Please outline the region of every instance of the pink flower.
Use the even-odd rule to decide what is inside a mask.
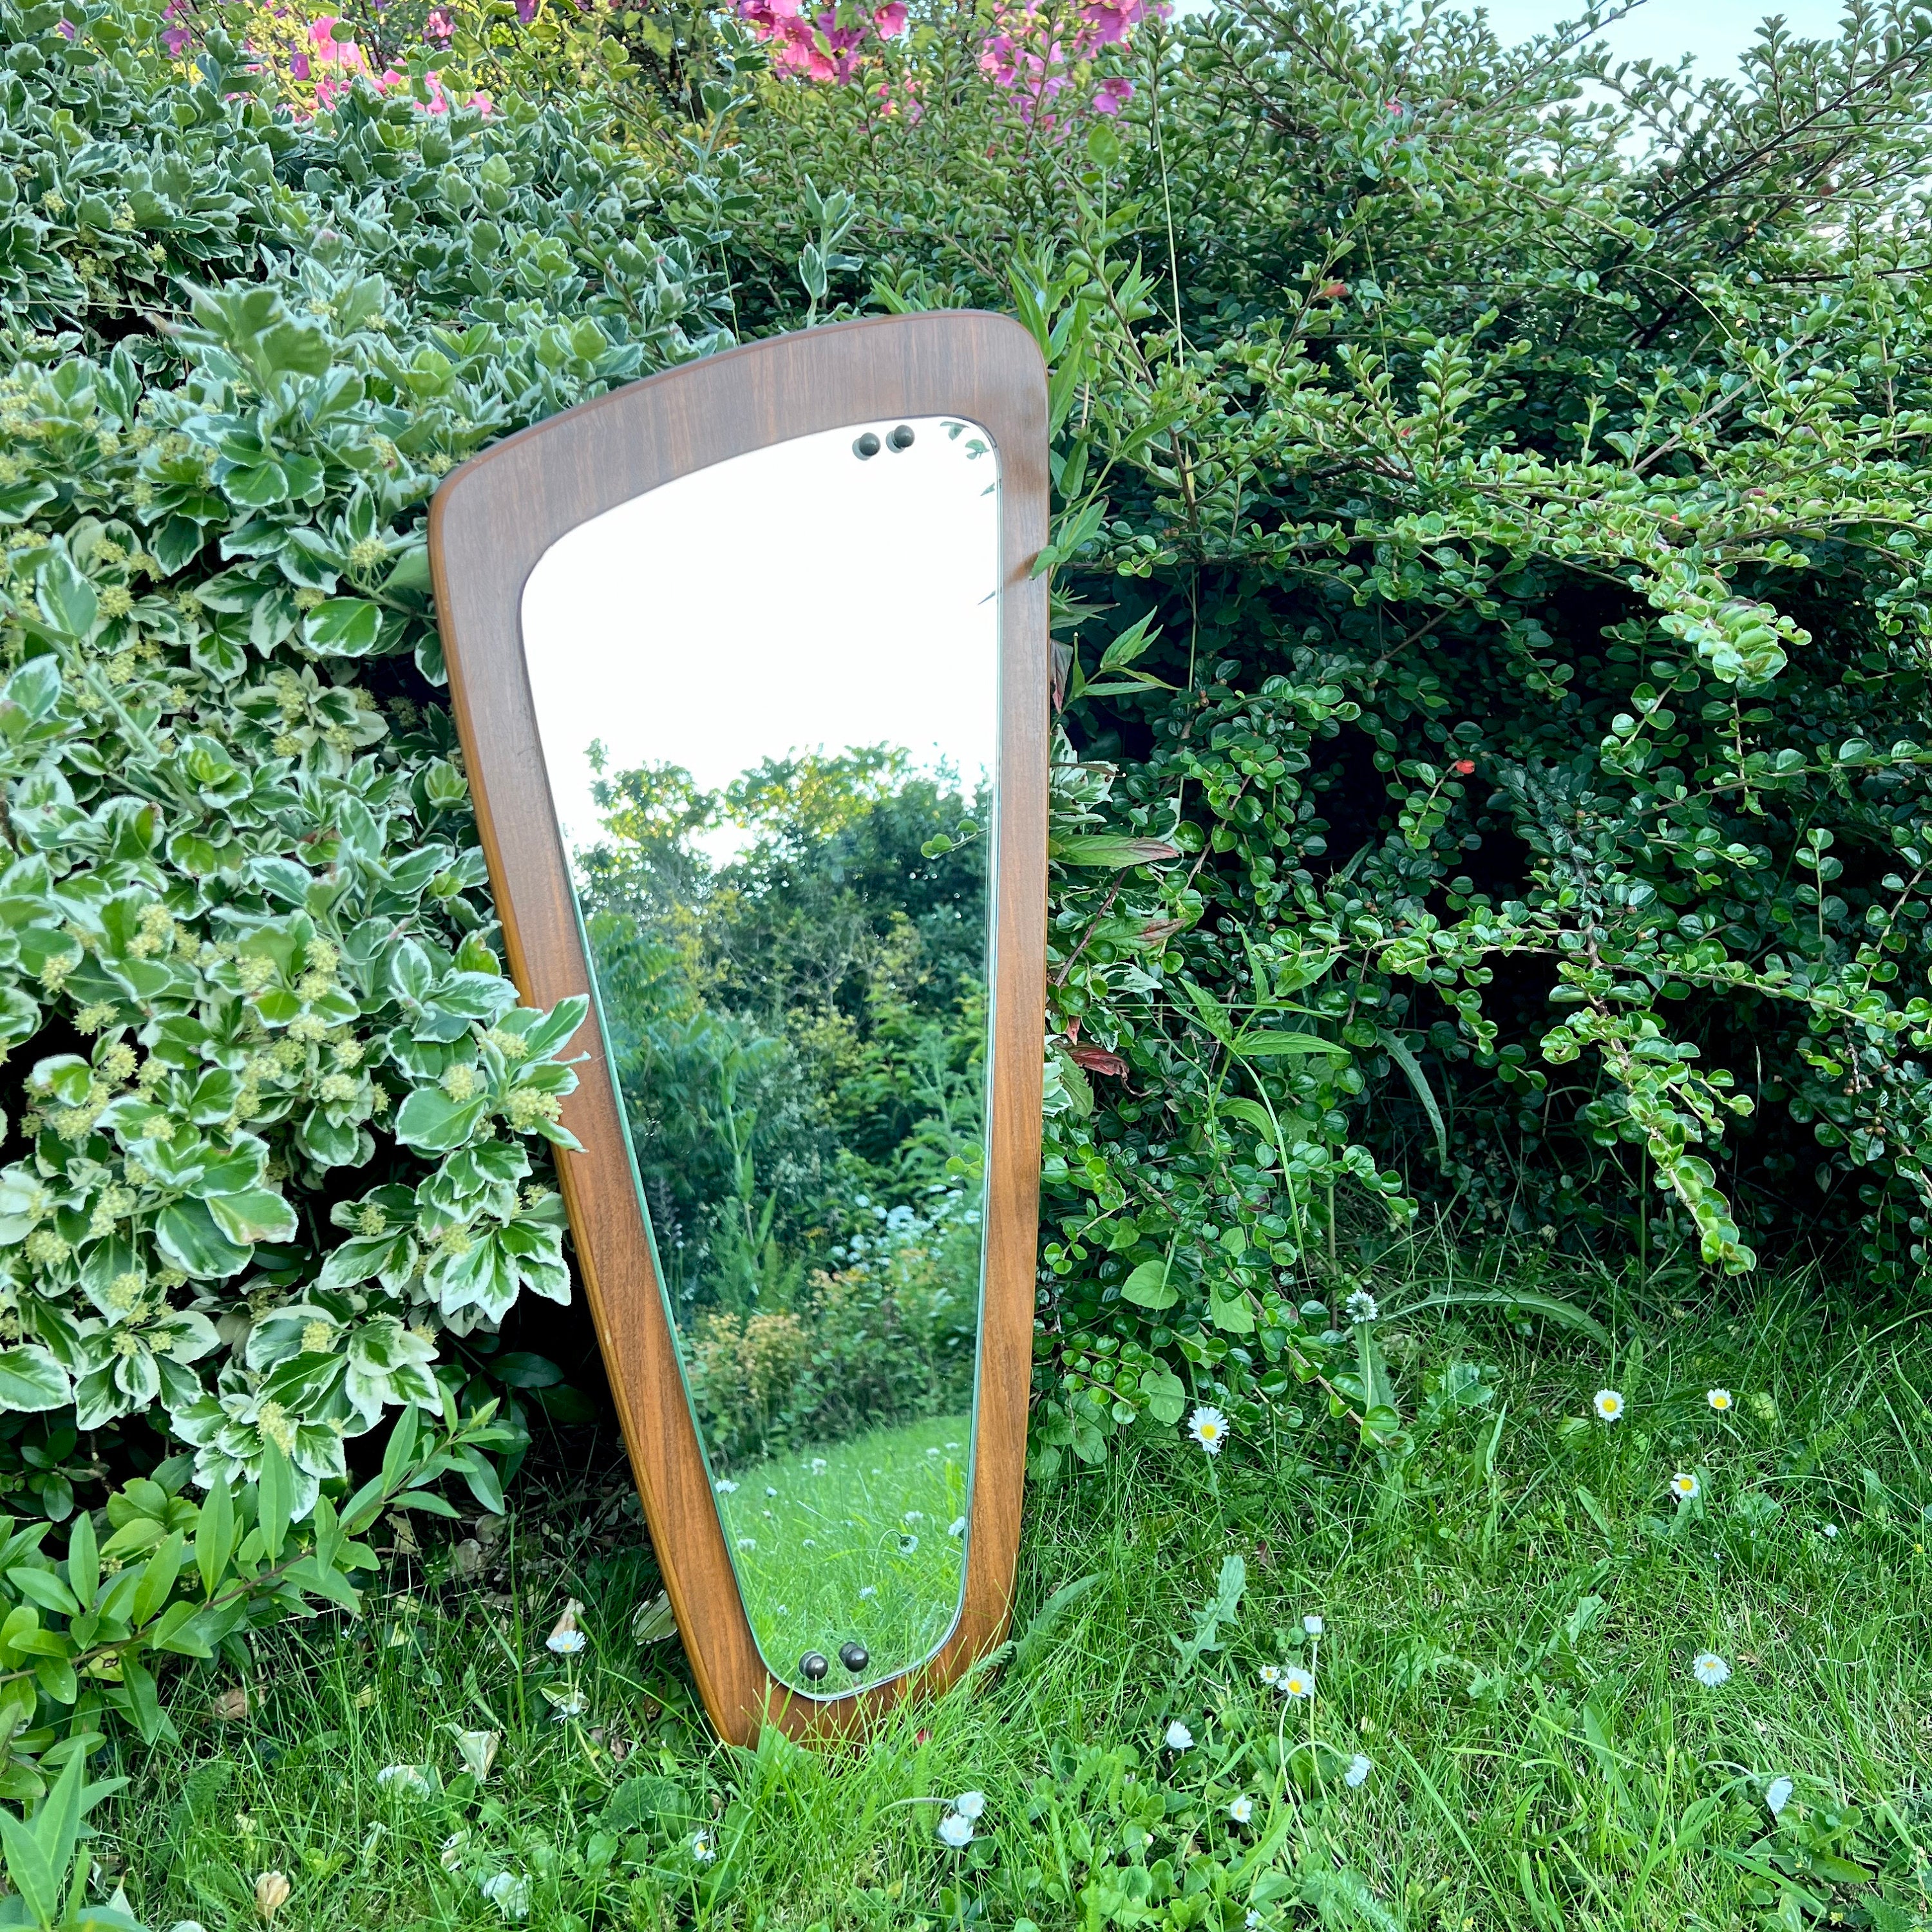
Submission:
[[[446,9],[440,7],[431,9],[427,17],[424,30],[425,38],[446,44],[453,38],[454,26],[452,16]]]
[[[308,30],[308,39],[319,47],[328,47],[333,43],[334,28],[337,23],[335,16],[322,16],[313,21]]]

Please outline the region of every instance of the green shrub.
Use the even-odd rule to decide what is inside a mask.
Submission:
[[[1767,32],[1735,82],[1630,70],[1552,39],[1513,51],[1460,16],[1262,0],[1136,41],[1140,88],[1119,120],[1032,127],[994,91],[941,83],[954,52],[934,42],[918,117],[885,115],[851,92],[769,88],[734,123],[748,180],[837,182],[863,213],[842,234],[850,306],[1012,308],[1053,364],[1054,584],[1066,732],[1053,908],[1044,1370],[1056,1396],[1035,1440],[1097,1456],[1109,1429],[1173,1409],[1173,1370],[1248,1427],[1328,1359],[1320,1340],[1356,1271],[1401,1261],[1442,1214],[1449,1238],[1500,1237],[1568,1258],[1746,1270],[1764,1246],[1817,1246],[1880,1286],[1917,1279],[1932,1202],[1932,990],[1922,940],[1932,851],[1924,582],[1932,360],[1922,262],[1932,29],[1909,9],[1858,14],[1835,43]],[[808,311],[788,271],[809,212],[778,193],[760,196],[728,245],[745,325],[795,326]],[[1360,1376],[1334,1385],[1358,1416],[1372,1394]]]
[[[22,1442],[8,1486],[57,1518],[70,1510],[76,1427],[100,1451],[130,1418],[194,1445],[198,1479],[252,1480],[267,1438],[290,1457],[298,1516],[346,1471],[346,1444],[395,1411],[464,1387],[520,1293],[568,1298],[561,1216],[545,1165],[581,1003],[546,1016],[519,1010],[502,968],[428,604],[423,514],[437,478],[490,438],[720,339],[687,242],[650,238],[644,175],[602,137],[595,106],[434,115],[404,98],[352,97],[333,118],[301,124],[232,90],[234,58],[211,35],[198,79],[160,57],[140,12],[94,8],[70,37],[45,8],[5,12],[9,367],[0,381],[4,872],[0,874],[0,1030],[16,1054],[0,1204],[0,1409],[52,1419]]]

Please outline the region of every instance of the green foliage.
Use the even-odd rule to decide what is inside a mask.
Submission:
[[[1251,1910],[1272,1932],[1502,1932],[1590,1924],[1916,1928],[1932,1909],[1922,1765],[1932,1653],[1924,1640],[1928,1347],[1923,1329],[1858,1328],[1832,1301],[1795,1288],[1763,1300],[1625,1298],[1616,1328],[1642,1337],[1642,1361],[1572,1337],[1538,1347],[1486,1318],[1426,1315],[1383,1328],[1395,1397],[1406,1416],[1439,1410],[1398,1474],[1298,1464],[1293,1434],[1234,1442],[1212,1464],[1190,1444],[1130,1442],[1105,1466],[1034,1486],[1022,1545],[1015,1650],[947,1696],[910,1704],[844,1751],[719,1746],[674,1646],[632,1642],[632,1608],[655,1588],[619,1500],[625,1474],[547,1493],[529,1481],[485,1575],[470,1581],[435,1547],[367,1598],[368,1617],[262,1632],[247,1723],[205,1716],[200,1696],[177,1700],[182,1738],[104,1767],[133,1778],[100,1823],[136,1909],[153,1924],[244,1922],[258,1874],[285,1870],[296,1889],[281,1918],[322,1932],[428,1922],[476,1929],[502,1922],[480,1882],[506,1871],[528,1884],[530,1923],[949,1924],[1242,1931]],[[542,1641],[567,1594],[581,1600],[588,1650],[558,1660]],[[986,1800],[963,1852],[940,1841],[938,1822],[969,1791]],[[1563,1430],[1606,1382],[1628,1397],[1622,1423]],[[488,1781],[466,1774],[458,1731],[502,1730]],[[1261,1672],[1313,1663],[1314,1699],[1285,1699]],[[1176,1653],[1213,1610],[1215,1645],[1179,1680]],[[1667,1498],[1671,1472],[1697,1468],[1704,1488],[1694,1511]],[[1689,1666],[1707,1648],[1731,1663],[1730,1681],[1707,1690]],[[588,1708],[560,1723],[546,1694],[568,1682]],[[1238,1601],[1220,1614],[1231,1558],[1245,1570]],[[1178,1717],[1194,1742],[1176,1754],[1162,1740]],[[1420,1301],[1455,1282],[1423,1278],[1408,1289]],[[238,1680],[206,1666],[201,1695]]]
[[[753,178],[836,180],[856,194],[852,306],[1010,308],[1032,328],[1049,363],[1057,515],[1050,548],[1063,721],[1052,922],[1046,1371],[1058,1387],[1043,1438],[1091,1456],[1147,1404],[1090,1370],[1099,1346],[1195,1374],[1196,1393],[1258,1424],[1277,1358],[1250,1338],[1421,1234],[1419,1209],[1575,1255],[1634,1250],[1746,1270],[1765,1241],[1828,1245],[1870,1278],[1913,1280],[1932,1208],[1932,992],[1920,943],[1932,846],[1924,583],[1932,357],[1922,262],[1932,28],[1911,8],[1856,8],[1835,41],[1768,28],[1734,80],[1607,67],[1582,29],[1511,50],[1463,16],[1316,0],[1256,1],[1136,40],[1138,92],[1115,124],[1028,129],[988,92],[932,87],[916,119],[775,89],[734,126]],[[802,319],[787,271],[802,225],[783,200],[758,202],[729,242],[741,315],[761,327]]]
[[[428,608],[423,516],[437,478],[492,436],[716,342],[718,335],[686,241],[641,228],[646,184],[586,106],[434,115],[364,94],[306,125],[250,98],[219,32],[184,72],[151,42],[151,15],[98,8],[6,13],[12,278],[0,296],[8,364],[0,380],[0,1029],[17,1065],[0,1189],[0,1408],[52,1418],[8,1487],[58,1519],[71,1511],[74,1433],[150,1419],[194,1448],[196,1483],[253,1483],[271,1442],[287,1454],[297,1517],[349,1480],[344,1444],[410,1405],[440,1406],[436,1368],[466,1336],[471,1365],[521,1294],[568,1298],[560,1206],[546,1178],[584,1002],[524,1012],[502,970]]]

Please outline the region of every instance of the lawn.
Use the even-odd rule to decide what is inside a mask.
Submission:
[[[1316,1465],[1294,1436],[1234,1443],[1218,1462],[1167,1435],[1036,1490],[1028,1503],[1017,1652],[941,1701],[904,1713],[861,1750],[812,1756],[772,1738],[752,1754],[710,1738],[675,1644],[636,1645],[631,1613],[655,1585],[620,1474],[527,1495],[470,1579],[446,1555],[398,1558],[368,1616],[261,1634],[250,1684],[214,1666],[176,1681],[178,1746],[124,1754],[130,1786],[104,1811],[101,1855],[152,1923],[253,1924],[252,1886],[272,1868],[294,1882],[280,1924],[321,1928],[492,1927],[520,1906],[542,1928],[1259,1925],[1423,1928],[1721,1928],[1840,1923],[1897,1932],[1927,1922],[1932,1762],[1931,1343],[1916,1315],[1847,1323],[1814,1286],[1769,1289],[1730,1307],[1706,1290],[1623,1309],[1616,1354],[1492,1322],[1418,1327],[1388,1339],[1412,1408],[1430,1386],[1450,1394],[1404,1464]],[[590,1648],[559,1660],[543,1636],[568,1595],[584,1600]],[[971,1790],[986,1797],[970,1847],[940,1844],[940,1802]],[[462,1732],[501,1734],[486,1781],[463,1768]],[[1262,1682],[1262,1667],[1312,1669],[1315,1694],[1297,1701]],[[1592,1413],[1601,1388],[1625,1396],[1620,1420]],[[1700,1682],[1693,1660],[1708,1652],[1729,1676]]]
[[[964,1532],[970,1418],[956,1414],[871,1432],[841,1443],[806,1449],[742,1469],[719,1483],[721,1511],[754,1632],[776,1673],[802,1685],[795,1669],[802,1654],[815,1650],[833,1661],[827,1690],[888,1675],[922,1659],[942,1639],[958,1613]],[[838,1670],[839,1649],[855,1640],[866,1648],[872,1661],[859,1679]]]

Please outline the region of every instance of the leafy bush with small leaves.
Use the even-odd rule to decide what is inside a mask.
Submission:
[[[830,302],[802,297],[790,265],[812,226],[796,196],[756,196],[726,244],[742,326],[762,328],[849,308],[994,306],[1024,320],[1050,363],[1056,523],[1050,547],[1063,726],[1052,903],[1042,1448],[1092,1456],[1136,1417],[1172,1420],[1174,1374],[1248,1427],[1293,1390],[1352,1276],[1401,1256],[1431,1221],[1567,1255],[1747,1270],[1766,1246],[1817,1246],[1881,1287],[1916,1280],[1932,1210],[1932,986],[1921,937],[1932,898],[1932,708],[1926,689],[1932,370],[1923,184],[1932,152],[1932,25],[1910,7],[1856,4],[1834,40],[1767,28],[1732,80],[1611,64],[1582,27],[1510,49],[1479,20],[1357,0],[1250,0],[1136,38],[1135,96],[1114,121],[1032,128],[946,65],[957,50],[936,29],[917,116],[770,83],[725,115],[745,181],[836,182],[856,201]]]

